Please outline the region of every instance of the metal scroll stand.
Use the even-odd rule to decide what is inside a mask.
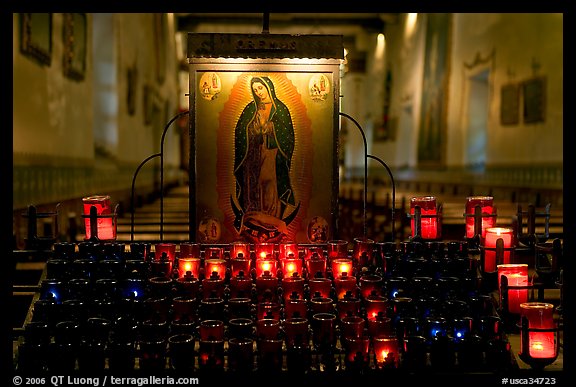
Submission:
[[[367,199],[367,179],[368,169],[367,171],[368,157],[377,161],[385,167],[390,177],[392,186],[392,199],[391,216],[392,238],[393,243],[395,240],[395,183],[393,175],[389,167],[384,161],[377,157],[367,153],[367,142],[364,130],[356,120],[346,113],[339,112],[339,115],[347,118],[353,122],[360,132],[362,136],[364,145],[364,169],[363,212],[363,232],[365,239],[367,235],[367,217],[366,213]]]
[[[133,176],[131,190],[131,241],[134,241],[134,216],[135,212],[134,203],[135,181],[140,170],[148,161],[156,157],[160,157],[160,233],[160,241],[163,241],[163,236],[164,200],[164,183],[163,185],[164,175],[163,171],[164,165],[164,142],[167,131],[172,123],[189,112],[186,110],[175,115],[166,125],[161,137],[161,149],[159,153],[151,155],[141,162],[137,168]]]

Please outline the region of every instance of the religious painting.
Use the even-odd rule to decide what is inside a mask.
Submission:
[[[20,13],[20,49],[23,54],[33,59],[42,65],[50,66],[52,55],[52,13]]]
[[[63,63],[63,69],[64,75],[73,80],[80,81],[84,79],[86,70],[87,42],[87,35],[88,31],[87,24],[87,17],[85,13],[64,13],[63,39],[64,52]]]
[[[232,241],[243,240],[251,243],[293,241],[303,243],[323,243],[333,236],[338,189],[337,112],[338,68],[331,66],[308,72],[282,71],[275,66],[269,66],[269,70],[250,70],[250,66],[240,66],[241,70],[221,69],[216,66],[199,66],[191,72],[190,82],[192,111],[191,166],[191,187],[195,220],[195,239],[204,243],[228,243]]]
[[[517,125],[519,122],[519,114],[520,98],[519,87],[517,83],[508,83],[510,84],[503,85],[501,89],[501,100],[500,119],[502,125]]]
[[[449,72],[449,55],[451,24],[451,15],[446,13],[431,13],[427,14],[424,68],[420,125],[418,136],[418,162],[422,165],[443,165],[444,159],[446,142],[447,100]]]
[[[545,94],[546,84],[545,77],[535,77],[522,82],[523,106],[523,119],[524,123],[540,123],[545,121]]]

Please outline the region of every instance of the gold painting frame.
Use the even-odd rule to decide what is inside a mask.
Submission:
[[[241,240],[251,243],[288,241],[300,243],[323,243],[337,235],[338,180],[339,59],[240,58],[228,59],[221,58],[191,57],[189,52],[190,146],[190,239],[202,243],[228,243]],[[265,104],[256,95],[256,86],[265,89],[270,102],[266,114],[268,120],[261,118]],[[250,50],[249,46],[243,46],[243,53]]]

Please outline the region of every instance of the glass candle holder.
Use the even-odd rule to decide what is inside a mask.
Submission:
[[[484,257],[484,264],[483,271],[486,273],[491,273],[496,272],[498,264],[510,264],[514,242],[513,229],[504,227],[493,227],[487,229],[484,241],[483,249]],[[498,252],[497,245],[497,240],[502,240],[502,255],[501,260],[497,256]]]
[[[346,315],[340,319],[340,327],[341,339],[344,340],[347,338],[361,338],[364,334],[365,323],[365,319],[358,315]]]
[[[181,278],[177,278],[175,282],[176,284],[176,291],[178,295],[182,296],[186,296],[194,298],[199,298],[200,294],[200,287],[201,283],[199,279],[191,276],[189,277],[186,276]]]
[[[121,282],[120,287],[123,298],[138,299],[144,299],[146,295],[145,293],[146,285],[146,281],[143,279],[126,279]]]
[[[370,295],[364,299],[364,305],[367,319],[374,318],[381,314],[385,317],[387,315],[388,303],[388,298],[380,295]]]
[[[360,371],[365,369],[370,363],[369,351],[370,347],[370,338],[366,336],[362,337],[345,337],[342,342],[345,353],[345,363],[348,369]]]
[[[224,259],[224,249],[223,247],[215,246],[209,246],[205,248],[205,254],[204,259],[207,260],[211,259],[215,259],[219,260]]]
[[[177,245],[174,243],[156,243],[155,246],[155,252],[154,256],[156,261],[159,261],[165,259],[173,263],[175,259],[176,255],[176,249]]]
[[[179,246],[179,258],[200,258],[201,256],[201,247],[200,243],[190,242],[182,242]]]
[[[310,299],[310,315],[313,315],[317,313],[335,313],[334,299],[327,297],[314,297]]]
[[[346,258],[336,258],[331,261],[332,277],[336,279],[345,275],[349,276],[353,276],[353,263],[352,259]]]
[[[203,299],[212,298],[224,298],[225,294],[226,285],[225,284],[225,279],[221,279],[215,275],[210,278],[205,278],[201,281],[202,295]]]
[[[302,260],[297,257],[291,257],[280,260],[281,267],[284,279],[285,278],[291,277],[295,274],[300,277],[304,276],[303,275],[302,266]]]
[[[287,348],[300,347],[308,347],[309,340],[308,327],[308,319],[302,316],[303,317],[294,317],[288,318],[284,320],[285,342]]]
[[[250,275],[251,265],[251,260],[248,258],[241,258],[237,257],[230,260],[231,269],[232,275],[232,277],[236,277],[240,275],[241,271],[245,277],[249,276]]]
[[[258,278],[264,275],[265,272],[276,278],[277,276],[277,260],[270,258],[258,258],[255,263],[256,271],[256,277]]]
[[[229,319],[228,324],[227,331],[227,335],[229,339],[234,338],[252,338],[253,334],[254,324],[251,318],[239,317]]]
[[[542,368],[556,360],[558,354],[558,350],[556,332],[556,324],[554,320],[554,305],[549,303],[539,302],[527,302],[520,304],[521,328],[521,335],[520,358],[534,368]]]
[[[247,297],[231,297],[228,301],[228,310],[230,319],[235,318],[252,318],[252,306],[251,299]]]
[[[234,260],[235,259],[250,259],[250,247],[249,243],[242,241],[235,241],[230,244],[230,259]]]
[[[195,367],[195,340],[193,335],[183,333],[173,335],[168,338],[168,350],[171,368],[177,371],[192,371]]]
[[[387,317],[382,314],[378,314],[377,316],[373,317],[367,319],[367,323],[368,335],[371,337],[376,337],[384,335],[389,335],[393,333],[391,317]]]
[[[420,208],[420,236],[422,239],[429,240],[437,239],[440,237],[438,215],[436,197],[432,196],[420,196],[410,198],[410,208],[411,222],[412,238],[416,237],[417,226],[416,219],[416,207]]]
[[[372,337],[372,344],[374,355],[374,357],[377,369],[393,369],[398,368],[400,360],[400,354],[398,341],[396,335],[382,335],[378,336]]]
[[[523,303],[528,302],[528,264],[502,264],[497,266],[498,276],[498,286],[500,298],[500,305],[506,312],[514,314],[520,314],[521,310],[519,306]],[[506,277],[506,281],[507,283],[505,287],[502,286],[503,276]],[[520,289],[515,289],[516,286]]]
[[[256,321],[256,333],[258,340],[265,339],[277,339],[280,334],[280,330],[281,326],[280,319],[270,318],[261,318]]]
[[[284,301],[284,315],[285,319],[292,318],[303,317],[307,317],[308,307],[308,301],[304,299],[300,298],[295,299],[289,298]]]
[[[177,296],[172,299],[172,319],[177,320],[182,320],[187,319],[192,320],[196,319],[197,315],[198,302],[195,297],[185,296]]]
[[[40,295],[39,299],[46,300],[52,300],[58,304],[59,304],[66,299],[66,295],[65,291],[64,282],[59,280],[49,279],[42,279],[40,285]]]
[[[358,298],[347,295],[347,296],[337,300],[336,307],[339,319],[349,316],[356,315],[354,316],[360,315],[361,304],[361,300]]]
[[[258,348],[258,361],[257,359],[258,369],[264,372],[278,372],[282,371],[283,361],[283,349],[282,349],[284,340],[280,338],[276,339],[262,339],[258,341],[257,350]]]
[[[229,283],[230,298],[252,298],[252,292],[253,284],[251,278],[244,276],[242,270],[239,275],[230,278]]]
[[[204,298],[200,300],[200,305],[199,312],[201,321],[206,320],[225,320],[225,302],[223,298],[217,297],[212,298]]]
[[[348,244],[349,244],[347,240],[328,240],[327,243],[327,251],[329,260],[331,261],[338,258],[348,258]]]
[[[493,204],[493,196],[470,196],[466,198],[465,210],[466,224],[466,238],[473,238],[476,234],[475,226],[476,218],[479,217],[480,223],[480,228],[478,231],[482,238],[485,238],[486,234],[486,229],[489,228],[494,227],[496,223],[496,209]],[[480,212],[476,216],[476,211]],[[475,209],[479,207],[479,210]]]
[[[267,272],[266,271],[263,275],[256,278],[256,297],[258,302],[265,301],[278,301],[279,298],[278,295],[279,280],[274,276]]]
[[[346,275],[344,275],[334,279],[335,292],[337,300],[339,300],[349,295],[352,297],[356,297],[358,293],[358,289],[355,277]]]
[[[192,257],[179,257],[177,263],[178,261],[178,278],[183,278],[187,276],[197,278],[199,278],[200,274],[201,259]]]
[[[371,296],[378,296],[382,294],[383,279],[380,275],[372,274],[366,274],[360,276],[359,283],[360,294],[362,299],[364,300]]]
[[[311,327],[312,325],[312,330],[313,342],[316,348],[333,348],[336,344],[336,334],[337,316],[332,313],[317,313],[312,316]]]
[[[250,338],[237,338],[233,337],[228,340],[228,369],[233,372],[251,373],[254,367],[254,341]]]
[[[283,292],[283,300],[286,301],[287,299],[294,298],[304,299],[304,288],[305,282],[304,278],[297,276],[288,277],[282,278],[281,283],[282,288]]]
[[[199,331],[199,335],[200,339],[205,341],[210,340],[224,340],[225,326],[223,320],[204,320],[200,322]]]
[[[151,250],[151,245],[150,243],[140,242],[131,242],[130,245],[130,251],[131,259],[138,260],[144,260],[144,261],[148,260]]]
[[[257,305],[257,320],[264,319],[272,319],[281,320],[281,304],[277,302],[259,302]]]
[[[310,278],[308,281],[309,290],[310,298],[319,297],[324,297],[328,298],[331,297],[332,285],[332,281],[328,278]]]
[[[374,240],[367,238],[354,238],[353,243],[353,249],[352,256],[353,262],[356,267],[366,267],[371,263],[373,251],[375,246]]]
[[[317,278],[325,278],[326,276],[327,264],[327,260],[325,256],[315,256],[305,261],[308,279]]]
[[[281,260],[291,258],[299,258],[299,253],[298,244],[294,242],[282,242],[278,244],[279,254],[279,259]]]
[[[275,252],[275,248],[276,244],[264,242],[265,243],[257,243],[255,246],[255,251],[256,259],[266,259],[268,258],[276,260]]]
[[[85,229],[85,239],[89,240],[96,236],[100,240],[116,240],[116,224],[114,216],[112,213],[110,202],[110,196],[106,195],[95,195],[82,198]],[[97,227],[96,229],[97,235],[92,235],[91,222],[91,208],[96,208],[96,215]]]
[[[225,280],[226,278],[226,268],[227,270],[226,260],[222,259],[210,259],[206,259],[204,262],[205,278],[214,278],[216,275],[218,279]]]
[[[206,372],[210,371],[219,372],[224,369],[225,355],[224,340],[199,340],[198,359],[198,365],[200,370]]]

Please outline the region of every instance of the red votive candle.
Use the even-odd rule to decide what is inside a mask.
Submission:
[[[327,243],[327,248],[328,258],[331,260],[338,258],[348,258],[348,241],[344,240],[328,240]]]
[[[493,196],[470,196],[466,198],[465,212],[466,218],[466,238],[473,238],[475,234],[475,209],[478,205],[481,210],[481,237],[485,239],[486,233],[486,229],[489,228],[494,227],[496,222],[496,210],[493,204]]]
[[[387,313],[388,303],[388,298],[380,295],[370,295],[364,299],[364,303],[366,312],[366,316],[368,319],[372,318],[376,318],[380,314],[386,317]]]
[[[436,197],[432,196],[423,196],[421,197],[412,197],[410,200],[410,207],[411,223],[412,237],[416,236],[416,229],[414,214],[415,216],[415,208],[420,207],[420,213],[421,239],[437,239],[439,236]]]
[[[186,276],[191,276],[199,279],[200,266],[201,262],[200,258],[184,257],[186,258],[178,258],[178,278],[182,278]]]
[[[309,278],[308,282],[310,293],[310,298],[318,297],[322,297],[329,298],[331,295],[332,281],[328,278]]]
[[[233,259],[239,258],[250,259],[250,247],[248,243],[241,241],[235,241],[231,243],[230,248],[230,258]]]
[[[369,337],[366,336],[362,337],[348,337],[343,340],[343,346],[345,350],[346,354],[346,360],[347,364],[351,365],[355,365],[359,364],[363,366],[369,364],[369,353],[370,341]]]
[[[96,195],[83,198],[83,210],[86,217],[84,218],[85,230],[85,239],[87,240],[92,238],[90,220],[89,216],[90,216],[91,207],[95,206],[98,217],[97,220],[97,236],[99,240],[116,240],[116,226],[112,214],[110,202],[110,196],[106,195]]]
[[[281,320],[281,304],[277,302],[259,302],[257,305],[257,320],[264,319],[270,319]]]
[[[274,252],[275,254],[275,244],[273,243],[259,243],[255,245],[255,249],[256,259],[265,259],[269,256],[274,259],[276,258]]]
[[[174,243],[158,243],[156,244],[155,245],[155,261],[159,261],[163,259],[163,255],[165,252],[166,258],[167,260],[173,263],[176,255],[176,249],[177,245]]]
[[[513,240],[513,228],[495,227],[486,229],[486,237],[484,241],[484,272],[489,273],[497,271],[497,264],[506,264],[510,263],[511,251]],[[503,240],[503,261],[496,263],[496,247],[498,238]]]
[[[368,333],[370,337],[375,337],[392,334],[393,331],[391,318],[379,314],[378,316],[369,318],[367,320]]]
[[[256,278],[260,277],[266,273],[276,278],[277,276],[277,261],[272,258],[260,258],[256,260]]]
[[[388,368],[398,368],[400,356],[399,349],[398,340],[395,335],[384,335],[371,338],[377,368],[381,369]]]
[[[528,336],[528,344],[521,340],[521,352],[528,353],[531,358],[538,359],[555,359],[557,355],[555,341],[555,334],[554,330],[556,327],[553,316],[554,312],[554,305],[549,303],[537,302],[528,302],[520,304],[521,318],[526,318],[528,321],[528,329],[551,329],[551,331],[529,331]]]
[[[319,275],[322,277],[326,277],[327,260],[325,256],[316,256],[306,260],[306,267],[308,274],[308,278],[313,278]]]
[[[362,299],[366,299],[373,294],[374,296],[382,294],[383,279],[381,276],[374,274],[366,274],[361,276],[359,282],[360,292]]]
[[[258,301],[272,300],[277,301],[278,299],[278,294],[279,280],[274,276],[267,272],[264,273],[264,274],[256,278],[256,292]]]
[[[207,259],[204,261],[205,275],[206,278],[211,277],[215,274],[221,279],[226,279],[226,261],[223,259]]]
[[[344,275],[353,276],[353,264],[352,259],[346,258],[337,258],[332,260],[331,264],[332,268],[332,274],[334,279],[341,277]]]
[[[506,276],[509,287],[522,286],[528,286],[528,264],[502,264],[497,266],[498,276],[498,286],[500,293],[500,302],[502,305],[502,299],[503,293],[501,285],[501,280],[502,276]],[[517,289],[509,288],[507,292],[508,294],[508,313],[520,314],[520,305],[528,301],[528,289]]]
[[[356,297],[358,292],[356,281],[356,277],[346,275],[335,278],[334,281],[335,293],[338,301],[343,298],[348,294],[352,294],[352,297]]]
[[[246,275],[236,275],[229,279],[230,297],[232,298],[243,297],[252,298],[252,281],[250,277]]]
[[[222,247],[210,246],[205,249],[205,257],[204,257],[206,260],[211,259],[223,259],[224,257],[224,248]]]
[[[234,258],[230,260],[232,275],[232,277],[236,277],[242,272],[245,276],[249,276],[250,274],[251,264],[251,260],[247,258]]]
[[[291,256],[298,258],[299,256],[298,246],[297,243],[293,242],[282,242],[278,244],[279,252],[279,259],[285,259],[290,257]]]
[[[194,258],[200,258],[201,256],[201,250],[200,245],[199,243],[191,242],[184,242],[180,244],[179,258],[185,258],[189,257]]]
[[[295,273],[302,278],[302,261],[300,258],[296,258],[292,257],[293,258],[285,258],[280,261],[283,274],[284,277],[292,277]]]
[[[365,238],[354,238],[352,258],[353,258],[354,264],[358,267],[363,267],[368,265],[372,257],[375,242],[371,239]]]
[[[284,307],[284,315],[285,319],[293,318],[298,317],[307,317],[308,307],[308,301],[302,298],[294,299],[289,298],[285,300]]]
[[[305,282],[304,278],[297,276],[293,276],[291,277],[284,277],[281,281],[283,293],[283,299],[286,300],[290,298],[295,298],[304,299],[304,288]]]

